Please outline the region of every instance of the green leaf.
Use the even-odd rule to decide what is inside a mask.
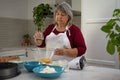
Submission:
[[[116,23],[115,30],[119,32],[120,32],[120,26],[117,24]]]
[[[109,37],[110,38],[114,38],[115,36],[115,35],[114,31],[110,31],[112,32],[108,35]]]
[[[101,27],[101,30],[106,33],[110,33],[111,32],[111,28],[112,30],[115,24],[115,19],[110,19],[106,24]]]
[[[115,9],[113,13],[113,16],[117,16],[120,15],[120,9]]]
[[[116,38],[116,45],[119,46],[120,46],[120,35],[118,34]]]
[[[116,44],[117,46],[119,42],[118,41],[114,36],[112,39],[111,37],[111,43],[115,46]]]
[[[119,48],[118,46],[117,51],[120,52],[120,47]]]
[[[106,24],[110,30],[111,29],[112,29],[115,24],[115,19],[110,19]]]
[[[101,30],[106,33],[110,33],[111,29],[109,29],[107,25],[105,25],[101,27]]]
[[[107,52],[112,55],[115,53],[115,47],[111,41],[109,40],[107,44],[107,48],[106,46],[107,50]]]

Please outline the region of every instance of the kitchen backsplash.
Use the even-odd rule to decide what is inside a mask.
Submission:
[[[20,19],[6,18],[0,18],[0,48],[7,47],[20,46],[23,39],[22,37],[28,30],[27,31],[28,22],[29,21]]]

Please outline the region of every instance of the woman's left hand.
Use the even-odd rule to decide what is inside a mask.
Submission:
[[[54,54],[57,55],[62,55],[60,56],[65,55],[72,57],[77,57],[78,52],[77,48],[57,48],[56,47],[55,52]]]
[[[63,48],[56,48],[55,51],[55,55],[64,55],[65,51],[65,49]]]

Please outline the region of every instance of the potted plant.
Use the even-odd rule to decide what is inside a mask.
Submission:
[[[33,8],[33,15],[34,23],[37,27],[38,32],[39,31],[42,31],[44,28],[44,23],[45,19],[47,16],[52,14],[52,7],[48,4],[40,3],[42,4],[40,4],[37,6]]]
[[[29,34],[25,34],[24,36],[23,34],[24,44],[24,45],[29,46],[31,43],[30,39],[30,35]]]
[[[101,30],[107,34],[107,36],[105,36],[109,39],[108,40],[106,48],[107,52],[112,55],[115,53],[116,50],[119,54],[120,56],[120,9],[115,9],[113,13],[113,17],[104,25],[101,27]]]

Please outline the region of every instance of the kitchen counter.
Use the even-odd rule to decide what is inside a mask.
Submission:
[[[91,66],[87,66],[82,70],[69,70],[68,72],[64,72],[60,77],[53,79],[49,79],[41,78],[33,73],[28,72],[24,69],[25,68],[21,69],[21,74],[15,77],[8,79],[6,80],[120,80],[120,70],[118,69],[107,68],[101,67]]]
[[[69,70],[68,72],[64,72],[60,77],[53,79],[51,79],[52,80],[120,80],[120,69],[115,69],[102,67],[90,66],[84,66],[86,67],[82,70]],[[27,71],[25,70],[27,69],[22,68],[21,70],[21,74],[15,77],[8,79],[6,80],[50,80],[50,79],[49,79],[41,78],[33,73],[31,73]],[[1,49],[0,52],[0,56],[4,56],[16,54],[22,54],[26,52],[25,49],[26,48],[16,48],[18,49],[14,48],[10,49],[12,48],[8,49]],[[23,56],[22,59],[24,58]]]

